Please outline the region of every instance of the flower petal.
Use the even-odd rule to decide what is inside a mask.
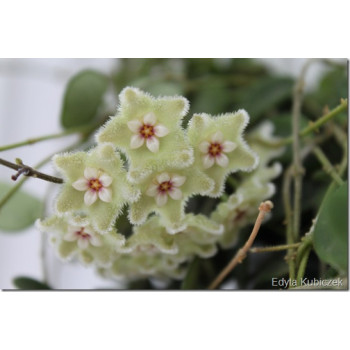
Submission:
[[[154,132],[157,137],[162,137],[166,136],[169,132],[168,128],[167,128],[164,126],[159,124],[154,127]]]
[[[229,161],[228,157],[224,154],[222,153],[220,156],[216,157],[216,162],[219,166],[224,167],[226,167],[227,166]]]
[[[131,137],[130,146],[131,149],[136,149],[142,146],[144,142],[144,138],[142,137],[138,134],[136,135],[134,135]]]
[[[87,248],[88,248],[89,244],[89,240],[87,239],[82,238],[78,239],[77,243],[79,248],[83,250]]]
[[[95,232],[91,226],[88,226],[84,227],[84,232],[90,235],[91,236],[95,235]]]
[[[105,188],[101,188],[101,189],[98,193],[99,198],[104,202],[106,202],[108,203],[112,201],[112,193],[111,189]]]
[[[156,178],[159,184],[163,182],[170,181],[170,177],[168,173],[164,172],[164,173],[159,174]]]
[[[182,197],[182,192],[181,190],[177,188],[173,188],[172,190],[168,192],[170,197],[175,200],[180,200]]]
[[[210,146],[210,143],[206,141],[204,141],[200,143],[199,146],[199,150],[203,153],[208,153],[208,150]]]
[[[104,174],[99,177],[99,181],[100,181],[103,187],[109,187],[113,180],[109,175],[105,174]]]
[[[90,239],[90,243],[94,246],[98,246],[97,247],[102,245],[102,243],[100,237],[93,235],[92,235]]]
[[[185,180],[186,182],[186,177],[184,176],[174,175],[171,177],[171,181],[175,187],[179,187],[184,184]]]
[[[158,207],[164,206],[167,202],[168,197],[167,194],[158,193],[155,198],[156,199],[156,203]]]
[[[157,195],[158,191],[158,185],[152,184],[151,184],[147,190],[146,193],[146,195],[153,197]]]
[[[98,170],[94,168],[86,167],[88,168],[85,168],[84,172],[84,176],[86,179],[97,178],[98,178]]]
[[[84,201],[87,206],[89,206],[93,204],[97,199],[98,196],[96,192],[95,191],[91,191],[89,190],[85,193],[84,197]]]
[[[132,120],[127,123],[128,128],[134,133],[138,133],[141,127],[142,127],[142,123],[140,121],[136,120]]]
[[[74,231],[71,231],[67,233],[63,236],[63,239],[66,241],[72,242],[76,240],[77,240],[78,237],[77,236]],[[76,227],[75,230],[78,230]]]
[[[147,113],[143,118],[144,123],[148,125],[152,125],[152,126],[156,124],[156,120],[157,121],[155,116],[154,113],[150,112],[151,113]]]
[[[223,141],[223,152],[227,153],[231,152],[237,148],[237,144],[233,142],[229,141],[225,141],[224,143]]]
[[[223,133],[220,131],[218,131],[212,135],[211,140],[214,142],[220,142],[220,144],[223,140]]]
[[[86,191],[88,188],[88,183],[86,178],[84,177],[79,179],[73,183],[72,182],[72,187],[79,191]]]
[[[151,152],[155,153],[158,152],[159,148],[159,142],[157,138],[156,137],[152,137],[148,139],[147,138],[146,145],[147,143],[147,147]]]
[[[205,169],[207,169],[213,166],[214,162],[215,162],[214,158],[209,155],[204,155],[202,158],[203,165]]]

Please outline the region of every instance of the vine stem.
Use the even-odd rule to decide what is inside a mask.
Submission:
[[[29,145],[32,145],[36,143],[44,141],[63,137],[68,136],[74,134],[87,134],[94,130],[99,126],[101,125],[101,121],[97,122],[99,123],[90,124],[82,126],[69,128],[62,132],[61,133],[51,134],[35,138],[33,138],[20,142],[8,145],[2,146],[0,146],[0,152]]]
[[[252,253],[257,253],[270,252],[281,251],[290,249],[297,248],[299,247],[301,243],[300,242],[298,243],[288,244],[275,246],[269,247],[261,247],[251,248],[249,252]]]
[[[255,239],[259,231],[261,225],[266,213],[270,212],[273,207],[273,203],[270,201],[266,201],[261,203],[259,207],[259,213],[252,231],[248,239],[242,248],[238,250],[236,254],[226,267],[224,268],[214,281],[210,284],[209,289],[213,289],[217,288],[229,273],[235,268],[237,264],[242,262],[245,258]]]
[[[4,197],[0,199],[0,210],[7,202],[22,186],[30,177],[24,177],[19,181],[17,182],[15,186],[14,186],[6,193]],[[38,169],[40,168],[50,161],[54,155],[58,153],[58,152],[56,152],[52,154],[51,154],[35,165],[35,168]],[[60,151],[59,152],[66,152],[71,150],[77,147],[81,144],[81,141],[78,142]]]
[[[302,181],[304,170],[302,166],[301,158],[299,134],[300,130],[300,119],[302,99],[304,88],[305,82],[305,78],[307,71],[310,66],[315,60],[311,59],[303,66],[300,76],[296,83],[293,93],[292,122],[292,137],[293,161],[294,183],[294,195],[292,217],[292,230],[294,239],[298,241],[299,235],[301,212]]]
[[[315,147],[315,148],[313,151],[313,152],[319,161],[323,166],[323,168],[327,174],[329,174],[332,178],[338,185],[342,185],[344,182],[341,178],[337,173],[332,165],[324,153],[319,147]]]
[[[348,106],[348,100],[346,99],[342,99],[340,104],[329,112],[314,122],[310,122],[310,124],[299,132],[299,136],[302,137],[306,136],[312,132],[318,129],[323,125],[336,116],[342,112],[346,111]],[[279,144],[280,146],[285,145],[291,144],[293,141],[293,137],[289,137],[280,141]]]
[[[293,213],[291,205],[291,196],[290,189],[292,180],[293,172],[293,165],[291,165],[285,172],[283,180],[282,190],[283,204],[285,213],[286,229],[286,237],[287,245],[292,246],[297,240],[297,238],[293,236],[292,217]],[[315,146],[316,145],[321,143],[330,137],[330,134],[316,136],[313,141],[304,147],[301,151],[301,160],[303,161],[312,151]],[[295,280],[296,272],[295,254],[296,254],[295,248],[290,247],[287,254],[286,258],[289,268],[289,277]]]
[[[287,245],[293,245],[294,241],[292,229],[292,210],[290,202],[290,189],[292,174],[292,167],[289,167],[285,172],[283,182],[282,192],[284,209],[286,218],[285,217],[286,225],[286,237]],[[295,279],[295,265],[294,256],[295,252],[293,248],[289,248],[288,251],[287,257],[286,257],[289,268],[289,276],[291,279]]]
[[[21,160],[17,158],[16,161],[17,164],[13,163],[10,162],[0,158],[0,164],[18,171],[17,172],[17,173],[11,177],[13,179],[12,180],[16,181],[20,175],[23,175],[27,177],[32,177],[41,179],[50,182],[59,184],[63,183],[63,179],[42,173],[34,169],[33,168],[22,163],[22,160]]]
[[[299,266],[296,283],[297,283],[297,287],[301,285],[301,280],[302,280],[305,273],[306,268],[308,260],[312,247],[310,246],[308,246],[305,250],[300,263]]]

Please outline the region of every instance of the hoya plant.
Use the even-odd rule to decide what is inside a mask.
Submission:
[[[40,166],[25,165],[25,160],[0,158],[0,164],[18,171],[11,178],[19,183],[13,187],[1,183],[0,227],[8,231],[24,228],[34,224],[39,234],[49,238],[56,257],[68,264],[75,260],[107,279],[115,280],[115,288],[144,289],[200,289],[231,288],[250,289],[273,288],[280,279],[289,280],[288,288],[318,288],[316,281],[339,278],[346,284],[347,266],[347,185],[345,178],[347,169],[347,103],[346,70],[341,64],[322,60],[329,68],[318,89],[308,94],[303,90],[305,75],[296,80],[273,75],[262,66],[250,60],[178,59],[123,59],[111,77],[92,70],[81,71],[69,81],[63,102],[61,121],[64,131],[58,137],[74,133],[80,135],[79,143],[58,152],[47,160],[54,165],[55,174],[40,173]],[[49,199],[47,215],[42,215],[41,202],[20,190],[21,184],[30,177],[32,181],[48,181],[55,184],[58,195]],[[54,289],[49,275],[39,282],[27,276],[19,276],[13,281],[16,287],[24,289]],[[114,105],[107,105],[104,98],[112,87],[117,93]],[[26,214],[19,226],[10,218],[20,214],[15,199]],[[0,146],[0,151],[22,147],[25,143]],[[51,137],[39,137],[26,144],[43,141]]]

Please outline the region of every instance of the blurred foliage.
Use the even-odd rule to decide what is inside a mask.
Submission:
[[[34,196],[29,194],[22,190],[15,193],[4,207],[0,210],[0,229],[5,231],[12,232],[16,232],[27,228],[33,225],[36,219],[41,216],[44,206],[42,202]],[[13,185],[5,183],[0,183],[0,194],[7,193],[12,189]]]
[[[98,109],[102,104],[103,98],[109,83],[107,76],[91,70],[85,70],[74,76],[69,82],[65,93],[61,115],[61,123],[64,128],[78,127],[84,125],[94,122],[93,121],[97,116]]]
[[[314,245],[316,252],[322,260],[328,263],[340,272],[346,274],[348,263],[348,237],[347,232],[348,222],[347,218],[348,212],[347,208],[348,192],[348,184],[344,182],[344,184],[333,190],[325,198],[315,226],[314,235]]]
[[[14,286],[19,289],[24,290],[50,290],[51,288],[46,284],[29,277],[21,276],[16,278],[13,281]]]

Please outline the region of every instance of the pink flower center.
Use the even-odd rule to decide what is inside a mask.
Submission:
[[[97,179],[93,178],[94,179],[90,179],[88,185],[90,189],[97,192],[101,190],[103,186],[101,182]]]
[[[77,231],[75,231],[75,233],[79,238],[86,239],[90,239],[91,237],[91,235],[83,231],[86,229],[83,227],[81,227],[81,229]]]
[[[217,142],[212,142],[214,143],[210,143],[210,145],[208,149],[208,154],[213,157],[216,157],[221,155],[223,148],[221,144]]]
[[[165,181],[161,183],[160,183],[158,187],[158,191],[163,194],[164,194],[171,190],[173,186],[172,182],[170,181]]]
[[[155,134],[154,127],[152,125],[144,124],[143,124],[139,132],[142,137],[146,139],[153,137]]]

